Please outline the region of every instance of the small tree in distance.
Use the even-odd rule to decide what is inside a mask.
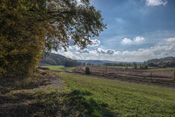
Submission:
[[[172,80],[175,81],[175,69],[172,76]]]
[[[91,68],[87,67],[85,69],[85,74],[90,75],[90,69]]]

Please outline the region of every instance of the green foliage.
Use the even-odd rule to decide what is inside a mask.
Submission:
[[[87,67],[85,69],[85,74],[89,75],[90,73],[90,69],[91,68]]]
[[[89,0],[82,0],[82,4],[78,5],[77,0],[42,0],[16,0],[18,1],[10,0],[0,0],[0,28],[1,26],[0,35],[0,76],[13,76],[26,74],[32,72],[36,67],[42,56],[42,51],[50,51],[53,49],[57,50],[58,47],[63,47],[65,50],[69,45],[70,36],[74,43],[82,48],[86,47],[87,44],[91,44],[89,37],[98,36],[101,31],[105,28],[105,26],[102,21],[103,21],[100,11],[98,11],[90,4]]]

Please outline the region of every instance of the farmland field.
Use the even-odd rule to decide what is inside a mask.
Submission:
[[[124,81],[131,82],[149,84],[162,86],[169,87],[175,87],[175,81],[172,80],[173,68],[161,68],[143,69],[128,69],[118,68],[112,67],[114,68],[109,67],[105,67],[89,66],[90,70],[92,75],[98,76],[102,76],[109,79],[116,79]],[[78,66],[76,70],[76,71],[80,73],[84,73],[84,71],[85,67],[78,68]]]
[[[0,86],[0,116],[4,117],[5,116],[60,116],[65,117],[69,116],[74,117],[79,117],[83,116],[92,117],[107,117],[130,116],[157,116],[155,117],[166,116],[164,117],[170,116],[175,117],[175,89],[156,86],[133,83],[120,81],[115,78],[110,78],[102,76],[87,75],[80,73],[73,73],[75,68],[65,68],[62,66],[46,66],[53,70],[47,70],[39,69],[32,75],[28,77],[23,78],[21,77],[17,78],[13,78],[1,79]],[[11,85],[8,85],[10,81]]]
[[[175,116],[175,89],[158,87],[154,86],[150,86],[138,84],[122,82],[121,81],[102,78],[92,76],[88,76],[76,74],[60,73],[62,74],[56,73],[56,75],[60,78],[66,83],[68,87],[82,95],[84,100],[89,103],[92,109],[92,115],[97,116],[158,116],[156,117],[165,116]],[[101,110],[98,109],[100,108]]]

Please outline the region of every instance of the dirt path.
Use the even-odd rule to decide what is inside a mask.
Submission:
[[[63,85],[61,80],[55,75],[51,73],[50,74],[50,78],[52,79],[48,85],[57,86],[59,88],[63,86],[61,85]]]

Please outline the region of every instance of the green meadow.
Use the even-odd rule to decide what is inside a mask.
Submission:
[[[64,71],[63,66],[46,66],[53,71],[38,70],[32,75],[24,78],[20,77],[15,79],[13,78],[1,79],[0,86],[0,116],[50,116],[73,117],[116,117],[120,116],[133,117],[139,116],[150,117],[175,117],[175,89],[139,84],[137,84],[102,78],[89,75],[82,75],[73,73],[59,72],[55,71]],[[69,68],[68,70],[73,70],[73,68]],[[51,75],[51,73],[55,75]]]
[[[41,67],[48,68],[51,70],[56,71],[60,71],[60,72],[64,71],[63,68],[65,67],[60,65],[56,66],[52,65],[54,66],[43,66]]]
[[[158,87],[131,83],[123,82],[115,80],[112,80],[94,77],[82,75],[64,73],[60,74],[56,73],[58,77],[62,79],[65,83],[65,85],[74,91],[76,91],[80,93],[83,98],[87,102],[90,104],[90,108],[93,110],[92,115],[95,116],[155,116],[159,117],[163,116],[167,117],[168,116],[175,116],[175,89]],[[95,103],[91,103],[92,100]]]

